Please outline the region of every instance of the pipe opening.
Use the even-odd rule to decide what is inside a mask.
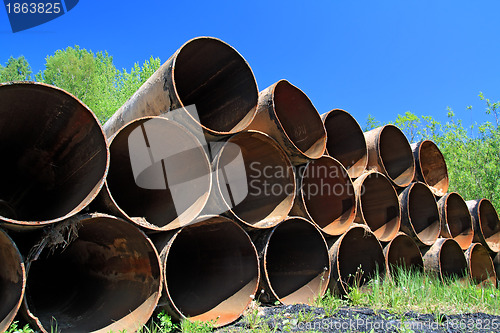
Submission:
[[[215,326],[222,326],[232,322],[238,318],[250,302],[257,289],[259,272],[257,253],[250,239],[244,230],[231,220],[221,217],[214,217],[202,222],[187,226],[180,230],[170,242],[171,246],[167,251],[165,263],[165,283],[170,300],[175,308],[179,313],[193,321],[197,320],[204,321],[216,320]]]
[[[463,252],[457,242],[450,239],[448,239],[442,243],[439,255],[439,261],[441,278],[445,281],[449,279],[459,278],[463,278],[466,276],[467,268],[467,263]]]
[[[438,208],[433,194],[429,188],[422,183],[414,183],[409,190],[407,202],[408,208],[409,220],[415,232],[418,239],[423,243],[430,246],[437,238],[440,232],[440,222]]]
[[[47,248],[43,251],[38,260],[32,262],[30,267],[27,288],[27,299],[29,311],[37,318],[44,332],[51,331],[51,326],[63,331],[69,330],[84,332],[99,330],[108,331],[135,330],[147,322],[157,304],[161,287],[161,274],[158,256],[151,242],[133,225],[113,217],[95,217],[81,220],[77,238],[63,250],[57,250],[53,253]]]
[[[330,269],[328,250],[324,239],[320,232],[313,224],[302,218],[290,218],[281,223],[276,227],[268,241],[264,259],[265,272],[270,285],[277,299],[284,304],[295,304],[299,303],[312,304],[317,297],[323,295],[327,288]]]
[[[194,39],[183,45],[177,55],[173,67],[174,88],[183,106],[195,104],[201,125],[216,132],[233,133],[243,130],[249,125],[255,114],[258,97],[257,85],[251,69],[243,57],[232,47],[217,39],[204,37]]]
[[[466,250],[471,244],[474,236],[473,231],[471,215],[465,202],[461,196],[457,193],[453,192],[447,196],[445,209],[446,209],[445,221],[448,226],[451,238],[455,239],[463,250]]]
[[[423,272],[424,269],[422,256],[416,243],[410,237],[405,234],[400,233],[388,244],[384,250],[385,258],[386,256],[387,269],[394,278],[400,270],[412,270],[420,272]]]
[[[356,211],[356,203],[353,185],[351,180],[344,167],[337,161],[330,157],[324,156],[319,159],[311,161],[305,168],[302,180],[302,197],[309,215],[316,224],[326,233],[332,235],[339,235],[346,231],[354,220]]]
[[[376,237],[370,232],[364,228],[360,227],[354,227],[346,232],[341,241],[337,256],[336,265],[338,267],[340,280],[345,293],[349,290],[348,286],[362,286],[377,274],[384,272],[384,257],[382,248]]]
[[[475,243],[466,251],[466,255],[468,263],[469,269],[469,273],[473,283],[478,284],[484,284],[491,283],[496,287],[496,275],[492,260],[487,250],[479,243]]]
[[[363,220],[379,240],[384,241],[390,241],[396,234],[399,230],[400,226],[400,211],[398,197],[393,187],[386,177],[378,173],[369,173],[362,182],[360,192],[360,206]]]
[[[302,91],[285,80],[281,80],[276,84],[274,92],[274,108],[276,116],[283,129],[284,132],[295,146],[307,157],[313,159],[321,157],[324,153],[326,140],[326,132],[318,112],[308,97]]]
[[[379,140],[380,158],[382,163],[390,179],[398,186],[406,186],[411,182],[414,176],[414,160],[411,148],[404,134],[397,127],[390,125],[385,125],[380,134]]]
[[[226,204],[235,215],[241,221],[254,227],[270,227],[283,220],[291,209],[295,195],[295,178],[292,166],[287,156],[274,140],[260,132],[251,131],[233,135],[222,149],[217,159],[217,180],[218,190]]]
[[[0,191],[0,218],[12,223],[23,225],[37,225],[41,222],[27,222],[36,221],[54,222],[76,213],[88,205],[101,188],[108,168],[108,153],[105,138],[100,125],[92,112],[76,98],[61,89],[38,83],[8,83],[0,85],[0,118],[4,119],[0,132],[0,153],[5,162],[0,164],[0,172],[3,176]]]
[[[366,168],[368,160],[366,141],[362,130],[358,123],[348,112],[339,109],[335,109],[326,114],[324,118],[324,123],[327,134],[327,141],[326,145],[328,154],[341,162],[352,178],[356,178],[360,176]]]
[[[130,123],[120,130],[110,144],[111,163],[107,181],[107,186],[111,197],[122,212],[131,219],[146,228],[167,230],[177,228],[190,222],[200,213],[208,199],[211,185],[211,167],[205,152],[198,140],[184,128],[164,118],[148,117]]]
[[[446,163],[443,155],[435,143],[429,140],[424,140],[419,147],[419,165],[424,182],[429,186],[435,189],[440,195],[444,195],[448,191],[449,181]]]
[[[24,294],[25,284],[25,272],[23,260],[15,244],[5,232],[0,229],[0,262],[2,266],[0,273],[0,331],[2,332],[7,330],[14,319],[20,306]]]
[[[500,222],[496,211],[494,207],[489,200],[482,199],[479,204],[479,219],[480,227],[485,239],[487,244],[493,252],[500,252]]]

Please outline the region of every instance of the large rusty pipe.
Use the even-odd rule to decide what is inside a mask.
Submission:
[[[318,112],[308,97],[298,88],[285,80],[281,80],[259,93],[259,99],[256,116],[250,125],[249,129],[261,131],[268,134],[278,142],[289,156],[294,165],[299,165],[305,163],[311,159],[316,159],[320,157],[324,154],[326,146],[326,132],[320,116]]]
[[[187,127],[196,131],[201,130],[210,137],[228,134],[233,134],[246,128],[250,123],[255,115],[258,96],[258,89],[252,70],[246,61],[233,47],[218,39],[210,37],[199,37],[188,41],[175,52],[104,125],[105,133],[109,137],[130,121],[146,116],[170,115]],[[197,113],[193,108],[186,108],[191,105],[195,105]],[[177,109],[181,112],[168,113]]]
[[[356,213],[356,198],[352,182],[346,170],[340,162],[329,156],[324,155],[320,158],[312,161],[302,167],[298,167],[299,189],[295,202],[290,215],[302,216],[308,218],[316,224],[326,235],[336,236],[340,235],[348,229],[354,220]]]
[[[25,266],[21,255],[16,245],[4,230],[0,229],[0,264],[1,262],[0,276],[0,332],[6,331],[14,319],[19,309],[24,295],[26,282]]]
[[[423,259],[419,248],[413,239],[409,236],[401,232],[399,232],[394,239],[389,242],[384,248],[385,268],[388,276],[392,278],[397,278],[398,270],[411,270],[421,272],[423,272]]]
[[[146,229],[160,231],[178,228],[189,223],[198,216],[208,200],[212,179],[210,162],[198,139],[179,124],[161,117],[144,117],[131,122],[118,131],[110,140],[110,168],[106,183],[97,202],[98,209],[124,218]]]
[[[481,199],[479,200],[471,200],[466,202],[473,220],[474,236],[474,242],[479,242],[490,252],[500,252],[500,223],[498,215],[492,203],[487,199]]]
[[[67,218],[77,213],[89,204],[98,193],[102,186],[108,170],[109,154],[104,134],[96,117],[84,104],[70,94],[59,88],[39,83],[20,82],[0,84],[0,152],[4,162],[0,167],[0,173],[3,177],[0,189],[0,223],[9,228],[19,230],[38,228]]]
[[[456,240],[463,250],[467,250],[472,243],[474,234],[472,223],[472,218],[465,201],[457,192],[451,192],[440,198],[438,202],[441,224],[441,231],[440,236],[446,238],[453,238]]]
[[[431,246],[440,235],[441,227],[438,207],[434,195],[428,186],[420,182],[416,182],[409,185],[404,191],[399,194],[399,198],[401,209],[401,230],[412,237],[413,237],[419,246]]]
[[[431,247],[422,250],[424,266],[426,271],[436,275],[444,282],[450,279],[457,278],[465,278],[467,275],[467,262],[464,253],[458,243],[454,239],[448,238],[438,238]]]
[[[393,239],[399,230],[401,221],[400,216],[400,208],[396,191],[389,180],[382,174],[374,171],[366,173],[359,177],[354,182],[354,188],[356,193],[357,203],[357,211],[355,221],[357,223],[367,225],[380,241],[387,242]]]
[[[414,181],[418,181],[426,183],[436,196],[443,196],[448,191],[449,183],[447,167],[446,162],[443,155],[435,143],[430,140],[424,140],[417,143],[410,144],[412,149],[415,162],[415,174]]]
[[[484,246],[479,243],[474,243],[465,251],[465,255],[468,267],[468,273],[471,280],[474,284],[485,285],[489,283],[496,287],[497,285],[497,278],[495,270],[492,259],[489,253]]]
[[[196,223],[184,227],[174,232],[154,234],[154,241],[159,251],[164,269],[165,292],[160,301],[159,308],[166,309],[171,316],[176,319],[186,318],[192,321],[212,321],[215,327],[226,325],[238,319],[253,299],[257,289],[259,276],[259,264],[256,250],[247,233],[235,222],[227,218],[219,216],[205,216],[197,218]]]
[[[373,169],[384,174],[398,187],[405,187],[409,185],[414,178],[415,166],[413,155],[409,142],[401,130],[395,126],[390,124],[365,132],[365,137],[368,150],[368,169]]]
[[[350,229],[339,238],[331,245],[329,250],[332,266],[329,288],[332,293],[343,295],[347,294],[352,286],[361,286],[377,274],[384,274],[385,269],[383,249],[379,241],[367,226],[359,224],[353,224]]]
[[[211,196],[203,213],[209,214],[224,214],[237,220],[247,226],[253,228],[269,228],[274,226],[287,216],[293,204],[296,188],[294,171],[289,159],[274,139],[263,133],[255,131],[246,131],[231,136],[221,147],[218,151],[213,151],[216,156],[213,164],[214,174],[214,183]]]
[[[347,170],[350,177],[355,178],[359,177],[366,169],[368,161],[368,154],[366,142],[362,129],[358,123],[350,113],[340,109],[335,109],[326,113],[321,116],[324,124],[327,135],[327,139],[326,148],[327,154],[333,157],[342,163]]]
[[[42,332],[62,331],[85,332],[135,331],[144,325],[150,318],[158,302],[162,286],[161,267],[157,251],[146,235],[133,225],[121,219],[103,214],[77,215],[49,230],[48,234],[34,247],[27,266],[28,276],[24,304],[27,317]]]
[[[256,296],[260,302],[271,304],[278,302],[282,304],[313,304],[316,298],[322,296],[327,289],[330,272],[330,264],[327,244],[318,228],[312,223],[302,217],[289,217],[270,230],[256,231],[252,237],[259,252],[261,271],[261,276],[259,288],[261,292]]]

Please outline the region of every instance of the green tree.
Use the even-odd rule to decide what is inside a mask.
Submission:
[[[31,80],[31,76],[32,72],[31,68],[28,62],[24,56],[19,56],[18,58],[14,58],[11,56],[7,61],[5,66],[0,65],[0,82],[19,81],[27,81]]]

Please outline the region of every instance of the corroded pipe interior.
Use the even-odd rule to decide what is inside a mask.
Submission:
[[[445,200],[444,207],[439,209],[445,209],[445,214],[442,218],[446,224],[448,228],[450,236],[456,240],[464,251],[471,245],[474,236],[471,216],[467,206],[464,200],[458,193],[453,192],[439,200]],[[443,234],[442,230],[441,234]]]
[[[311,161],[304,170],[302,180],[301,196],[308,213],[314,222],[326,233],[332,235],[339,235],[346,231],[354,220],[356,209],[356,202],[354,190],[351,180],[345,169],[339,162],[329,156],[324,156],[319,159]]]
[[[492,260],[488,252],[482,245],[478,243],[474,243],[465,253],[468,265],[469,270],[469,274],[472,280],[476,284],[482,284],[491,283],[496,287],[497,280],[495,271]]]
[[[234,135],[223,148],[217,158],[217,182],[218,190],[224,200],[227,207],[234,207],[230,209],[240,221],[255,227],[269,227],[275,225],[286,217],[292,206],[295,195],[295,178],[291,163],[286,155],[273,139],[262,133],[254,131],[249,131]]]
[[[402,203],[403,205],[407,205],[408,209],[409,222],[410,222],[415,232],[418,239],[425,244],[432,244],[440,234],[440,221],[438,209],[434,196],[428,187],[421,183],[414,183],[409,190],[407,201]]]
[[[26,280],[24,263],[20,253],[15,244],[5,232],[0,229],[0,261],[1,265],[0,274],[0,332],[3,332],[7,330],[14,319],[20,306],[24,293]]]
[[[52,254],[49,248],[43,250],[38,260],[32,262],[29,270],[26,296],[28,308],[41,330],[51,332],[52,328],[63,331],[93,332],[99,329],[103,332],[128,330],[133,331],[145,324],[150,317],[157,304],[162,284],[161,271],[158,255],[149,239],[132,224],[110,216],[100,216],[81,220],[77,238],[63,250],[58,249]]]
[[[492,204],[489,200],[481,200],[479,204],[479,221],[482,233],[485,239],[487,244],[494,253],[500,251],[500,223],[497,212]]]
[[[323,119],[327,135],[327,151],[329,155],[340,161],[347,170],[350,176],[354,178],[359,177],[366,168],[368,159],[367,154],[367,150],[365,138],[361,129],[357,121],[347,112],[343,110],[335,109],[326,114]]]
[[[382,248],[378,240],[372,233],[361,227],[353,227],[346,232],[341,242],[337,254],[337,258],[333,258],[333,266],[338,269],[340,279],[344,292],[348,292],[348,287],[355,285],[360,286],[364,284],[377,274],[384,272],[384,257]]]
[[[323,155],[325,149],[326,139],[326,134],[324,126],[318,112],[310,100],[302,91],[285,80],[281,80],[276,84],[274,92],[274,108],[275,114],[285,133],[294,145],[308,158],[318,158]]]
[[[183,106],[195,104],[199,117],[200,123],[207,128],[217,132],[233,133],[244,129],[249,125],[255,114],[258,97],[258,91],[256,82],[250,66],[237,51],[227,44],[217,39],[204,37],[193,39],[182,46],[177,55],[173,67],[173,74],[174,86],[178,97]]]
[[[411,182],[414,176],[414,160],[411,148],[404,134],[396,126],[384,126],[380,134],[379,143],[379,149],[381,162],[391,180],[393,180],[396,185],[405,186]]]
[[[444,195],[448,191],[449,181],[446,163],[443,155],[435,143],[429,140],[424,140],[418,147],[418,155],[419,153],[417,169],[419,167],[424,182],[429,186],[435,189],[440,195]]]
[[[0,173],[3,177],[0,189],[0,219],[20,225],[37,225],[36,221],[52,222],[74,214],[82,209],[95,197],[103,183],[107,171],[108,155],[105,138],[97,119],[89,109],[73,96],[58,88],[38,83],[9,83],[0,85],[0,151],[3,161],[0,166]]]
[[[358,182],[362,181],[357,192],[358,196],[360,211],[364,221],[379,240],[384,241],[390,241],[396,234],[400,227],[400,211],[398,197],[393,187],[387,178],[378,173],[369,173],[364,180],[358,177]]]
[[[330,271],[330,265],[327,245],[319,230],[311,223],[301,218],[290,218],[277,225],[268,242],[264,258],[264,273],[277,299],[284,304],[295,304],[300,303],[311,304],[318,296],[322,296],[326,290]]]
[[[257,253],[249,237],[244,230],[231,220],[221,217],[213,217],[208,220],[184,227],[176,235],[170,242],[164,263],[165,283],[169,299],[179,316],[186,317],[193,321],[206,321],[215,320],[215,326],[222,326],[236,320],[246,308],[250,302],[257,289],[259,272]]]
[[[417,244],[407,235],[403,233],[399,233],[384,249],[384,253],[386,262],[386,269],[394,278],[397,274],[399,270],[411,270],[423,272],[423,259]]]
[[[144,220],[149,224],[139,223],[145,226],[151,225],[151,229],[172,229],[177,228],[190,222],[200,213],[208,199],[211,183],[211,169],[208,158],[198,140],[183,128],[171,121],[156,117],[147,117],[130,123],[119,131],[110,144],[110,152],[111,158],[107,184],[110,194],[115,203],[122,212],[132,219]]]
[[[463,278],[467,271],[467,263],[463,252],[457,242],[449,239],[443,243],[439,253],[439,258],[440,272],[442,279]]]

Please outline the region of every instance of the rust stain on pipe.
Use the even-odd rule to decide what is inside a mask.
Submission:
[[[266,134],[255,131],[246,131],[231,136],[216,154],[214,164],[214,184],[209,202],[203,212],[209,214],[218,214],[223,213],[252,228],[271,228],[286,218],[293,204],[296,188],[294,171],[289,159],[276,141]]]
[[[43,332],[51,332],[52,327],[64,331],[89,332],[105,332],[126,330],[133,332],[143,326],[150,318],[158,302],[162,286],[162,275],[158,254],[149,238],[135,226],[121,219],[102,214],[79,215],[64,223],[78,229],[77,233],[72,229],[74,240],[66,244],[64,249],[55,248],[56,243],[50,243],[60,238],[64,242],[62,231],[56,225],[41,241],[42,247],[35,246],[37,256],[32,257],[27,268],[28,272],[27,289],[24,301],[27,317]]]
[[[361,286],[377,274],[384,274],[385,270],[385,263],[383,251],[381,244],[367,226],[359,224],[353,224],[350,229],[339,238],[331,245],[329,250],[332,266],[330,281],[328,286],[332,293],[343,295],[349,293],[349,287],[354,285]]]
[[[131,122],[118,131],[110,140],[110,167],[105,186],[100,194],[97,208],[124,218],[146,229],[159,231],[176,229],[191,222],[203,209],[209,197],[212,179],[210,163],[204,149],[196,138],[183,127],[172,121],[159,117],[144,117]]]
[[[465,256],[467,261],[468,269],[468,273],[473,283],[480,285],[484,285],[491,284],[496,288],[497,284],[497,278],[493,262],[488,251],[479,243],[473,243],[465,252]]]
[[[401,232],[399,232],[394,239],[389,242],[384,248],[385,266],[387,274],[390,278],[396,278],[399,269],[406,270],[411,270],[423,272],[424,269],[422,256],[418,246],[411,237]]]
[[[424,265],[424,269],[429,272],[436,274],[443,282],[453,278],[465,278],[467,275],[467,263],[463,252],[459,245],[454,239],[446,238],[440,238],[429,248],[422,250]]]
[[[439,236],[441,229],[441,225],[438,207],[434,195],[427,185],[418,181],[409,185],[404,191],[400,193],[399,198],[401,209],[401,230],[414,238],[419,246],[431,246]]]
[[[74,215],[88,205],[98,193],[102,186],[108,170],[109,153],[103,131],[95,115],[78,99],[61,89],[41,83],[20,82],[0,84],[0,152],[5,162],[1,164],[0,170],[3,177],[0,189],[0,223],[7,228],[18,230],[26,230],[57,222]]]
[[[473,220],[474,236],[474,242],[479,242],[490,252],[500,252],[500,223],[498,215],[492,203],[487,199],[480,199],[478,200],[471,200],[466,202]]]
[[[440,236],[446,238],[453,238],[456,240],[463,250],[467,250],[472,243],[474,234],[472,223],[472,218],[465,201],[457,192],[452,192],[443,196],[438,202],[441,224],[441,231]]]
[[[424,140],[417,143],[411,144],[416,167],[414,181],[420,181],[426,183],[436,196],[443,196],[448,190],[449,182],[446,162],[443,155],[435,143],[429,140]]]
[[[19,309],[25,292],[26,280],[25,268],[23,259],[16,245],[4,230],[0,229],[0,264],[1,262],[0,276],[0,332],[6,331],[14,319]]]
[[[415,164],[411,148],[406,137],[400,129],[393,125],[386,125],[369,131],[364,133],[368,150],[368,169],[373,169],[385,175],[398,187],[407,187],[414,178],[415,170]]]
[[[340,162],[329,156],[324,155],[320,158],[312,161],[302,167],[298,167],[298,185],[299,192],[295,199],[295,203],[289,215],[304,216],[312,221],[325,233],[332,236],[338,236],[345,232],[353,222],[356,215],[356,197],[352,182],[346,170]]]
[[[259,99],[256,116],[248,128],[251,129],[261,131],[269,135],[275,139],[286,152],[294,165],[298,165],[308,162],[308,160],[320,158],[324,154],[326,147],[326,132],[320,116],[318,112],[308,97],[298,88],[285,80],[281,80],[259,93]]]
[[[170,315],[177,319],[186,318],[191,321],[215,321],[214,326],[219,327],[230,323],[238,319],[253,299],[257,289],[259,276],[259,264],[256,250],[247,233],[235,222],[227,218],[219,216],[204,216],[198,218],[195,223],[176,231],[160,233],[153,235],[155,244],[159,251],[164,269],[165,293],[160,302],[159,307],[167,310]]]
[[[380,241],[386,242],[392,240],[396,235],[400,228],[401,220],[400,218],[401,214],[397,194],[391,183],[383,174],[374,171],[366,173],[359,177],[354,181],[354,188],[356,192],[357,204],[357,211],[355,223],[366,224]]]
[[[252,70],[246,61],[233,47],[218,39],[210,37],[198,37],[187,42],[172,55],[106,123],[104,127],[107,137],[111,136],[127,123],[141,117],[150,116],[168,115],[169,111],[182,108],[182,112],[176,113],[175,119],[187,127],[196,129],[201,127],[207,136],[214,137],[235,133],[245,129],[250,123],[255,115],[258,96],[258,89]],[[193,114],[186,106],[195,104],[198,115]]]
[[[283,304],[312,304],[316,298],[324,295],[328,285],[330,270],[330,264],[327,245],[319,229],[312,222],[300,217],[289,217],[270,230],[255,231],[252,237],[259,253],[261,269],[261,276],[259,288],[262,292],[256,296],[263,303],[273,304],[277,301]]]
[[[345,111],[340,109],[335,109],[326,113],[321,116],[326,130],[327,136],[326,150],[328,155],[333,157],[342,163],[348,171],[350,177],[355,178],[360,177],[367,167],[368,159],[368,154],[366,142],[362,129],[352,115]]]

